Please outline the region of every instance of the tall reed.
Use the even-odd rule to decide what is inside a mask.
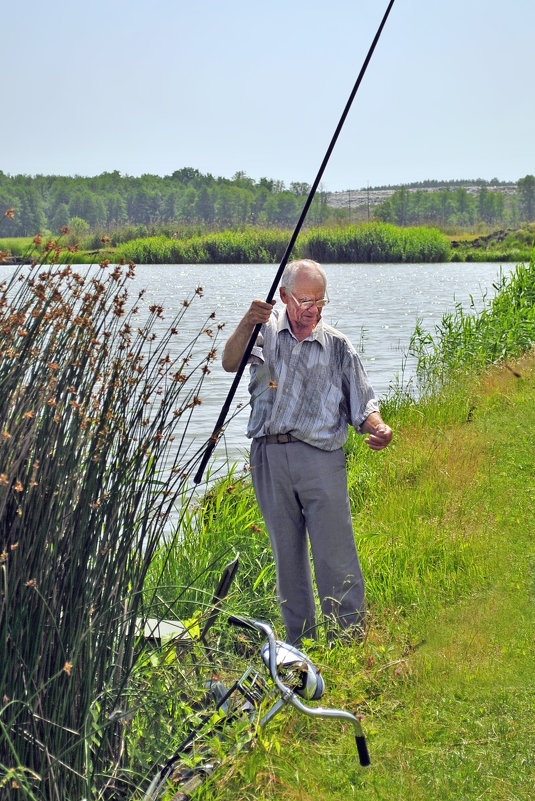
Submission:
[[[137,618],[144,619],[142,584],[199,452],[185,447],[187,426],[201,401],[201,387],[215,354],[218,327],[209,319],[192,341],[181,341],[181,320],[201,288],[195,291],[159,339],[153,326],[165,313],[160,306],[143,307],[142,293],[130,301],[128,286],[135,267],[110,267],[104,263],[81,274],[68,266],[34,266],[26,273],[18,271],[0,294],[0,796],[21,799],[73,799],[104,797],[124,752],[124,729],[118,722],[126,711],[126,684],[136,658]]]
[[[388,262],[442,262],[448,260],[450,247],[447,239],[440,231],[423,227],[419,228],[403,228],[384,223],[372,222],[340,228],[327,229],[317,228],[305,233],[300,244],[300,255],[312,258],[322,262],[346,262],[365,263]]]
[[[436,229],[420,228],[405,229],[384,223],[368,223],[356,226],[329,228],[316,228],[304,231],[298,239],[292,255],[299,258],[313,258],[322,262],[362,263],[375,262],[442,262],[448,260],[450,251],[449,240]],[[178,238],[163,236],[139,238],[120,245],[118,249],[123,257],[141,263],[273,263],[281,260],[290,238],[290,232],[277,229],[263,229],[250,227],[242,231],[230,231]]]
[[[132,259],[139,263],[262,263],[271,263],[282,258],[289,238],[287,232],[279,230],[249,228],[244,231],[228,231],[180,238],[161,236],[136,239],[118,246],[124,259]]]
[[[411,340],[410,349],[413,355],[417,357],[417,372],[422,388],[442,383],[454,372],[481,368],[495,362],[518,356],[530,348],[535,340],[535,264],[532,258],[529,264],[518,264],[511,276],[501,275],[494,287],[496,294],[491,300],[486,299],[481,313],[465,312],[458,303],[454,311],[444,314],[433,333],[425,331],[419,323]]]

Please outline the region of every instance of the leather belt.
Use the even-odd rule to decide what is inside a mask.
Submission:
[[[275,434],[262,436],[256,439],[260,442],[264,442],[268,444],[295,442],[302,441],[289,433],[281,433],[279,434]]]

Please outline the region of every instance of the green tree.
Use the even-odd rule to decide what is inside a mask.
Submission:
[[[287,225],[294,224],[298,218],[298,209],[297,198],[295,194],[289,191],[283,191],[269,197],[264,206],[264,211],[267,223],[278,225]]]
[[[194,206],[194,215],[200,220],[209,224],[213,222],[215,218],[215,208],[214,204],[213,193],[204,186],[198,193]]]
[[[119,192],[115,192],[107,195],[105,200],[107,208],[106,222],[110,225],[120,225],[125,224],[128,218],[126,202]]]
[[[237,171],[232,178],[232,180],[236,186],[243,188],[250,189],[254,186],[254,180],[248,176],[246,174],[244,171]]]
[[[20,203],[18,197],[10,191],[0,191],[0,236],[22,236],[20,217]],[[4,213],[13,208],[13,216],[9,216]]]
[[[402,226],[410,224],[409,210],[410,206],[410,194],[407,188],[403,187],[403,188],[395,192],[391,199],[392,212],[394,218],[392,221],[396,224]]]
[[[504,214],[504,199],[502,193],[494,191],[489,191],[485,186],[481,186],[478,196],[478,204],[479,218],[487,223],[491,224],[502,223]]]
[[[35,186],[31,185],[22,189],[19,195],[20,201],[20,217],[23,233],[29,235],[37,233],[43,230],[46,226],[46,216],[44,212],[43,203],[39,193]]]
[[[270,196],[270,191],[265,186],[261,186],[258,191],[256,191],[252,201],[250,210],[251,222],[255,223],[259,222],[262,218],[261,216],[266,202]]]
[[[457,187],[454,192],[455,220],[460,224],[470,224],[474,222],[474,206],[472,198],[464,187]]]
[[[90,227],[87,221],[79,217],[71,217],[68,221],[68,225],[70,233],[70,241],[73,243],[79,243],[83,237],[89,233]]]
[[[201,177],[201,173],[196,169],[189,167],[185,167],[172,173],[171,178],[174,181],[182,183],[185,185],[193,184],[196,181]]]
[[[172,189],[166,193],[162,203],[162,217],[165,222],[169,222],[176,221],[180,214],[179,210],[180,208],[180,198],[183,193],[180,189]]]
[[[517,184],[519,197],[520,211],[524,220],[528,222],[532,221],[535,217],[535,176],[528,174],[523,178],[518,180]]]
[[[68,207],[66,203],[61,203],[57,205],[54,215],[50,221],[50,227],[53,232],[58,232],[65,226],[69,226],[69,211]]]
[[[295,195],[300,196],[308,196],[311,188],[310,184],[303,182],[292,182],[290,185],[290,191],[294,193]]]
[[[161,197],[159,192],[154,191],[142,186],[133,193],[128,196],[127,204],[128,210],[128,217],[132,222],[148,224],[160,220],[160,213]]]
[[[196,190],[192,187],[188,187],[186,191],[182,193],[178,201],[178,212],[177,216],[185,223],[190,223],[195,221],[195,209],[197,194]]]
[[[58,205],[63,204],[68,205],[71,199],[73,190],[73,179],[61,177],[56,179],[55,179],[49,191],[49,213],[54,214]]]
[[[259,188],[266,191],[271,194],[274,190],[275,181],[272,180],[265,177],[261,177],[258,183]]]
[[[217,222],[224,225],[233,225],[247,221],[250,211],[250,201],[248,192],[235,186],[227,186],[219,189],[217,193],[217,197],[215,201],[215,214]]]

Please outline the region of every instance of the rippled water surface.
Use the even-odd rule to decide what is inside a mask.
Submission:
[[[385,395],[391,386],[401,379],[406,383],[414,373],[414,365],[406,356],[407,347],[418,319],[431,331],[446,311],[452,310],[457,302],[469,310],[472,300],[478,308],[482,305],[484,296],[494,294],[493,284],[499,276],[500,264],[441,264],[382,265],[334,264],[325,266],[331,303],[324,309],[324,319],[347,334],[359,351],[377,395]],[[150,299],[162,303],[171,311],[198,285],[203,286],[203,298],[187,310],[187,326],[193,332],[201,325],[207,313],[215,310],[217,322],[225,322],[224,336],[218,351],[218,358],[202,392],[203,404],[196,411],[196,433],[203,439],[211,433],[232,381],[232,376],[221,370],[220,359],[223,343],[245,312],[253,297],[266,298],[277,267],[262,265],[161,265],[137,267],[136,283],[147,288]],[[225,440],[218,447],[220,460],[226,453],[234,460],[245,460],[246,440],[248,370],[245,371],[232,408],[241,402],[245,408],[227,426]],[[503,265],[501,270],[508,273],[515,265]]]
[[[407,383],[414,372],[414,365],[405,354],[417,321],[421,320],[425,328],[432,330],[443,314],[459,303],[467,310],[473,301],[480,308],[485,295],[491,296],[500,271],[510,272],[514,265],[448,263],[444,264],[379,265],[339,264],[326,265],[330,303],[324,311],[324,319],[348,335],[360,354],[377,394],[383,397],[395,383]],[[202,405],[195,409],[194,424],[190,432],[201,442],[210,436],[233,379],[222,370],[220,358],[224,342],[245,312],[253,297],[265,298],[277,269],[274,265],[179,265],[137,266],[131,293],[132,298],[138,289],[146,288],[147,305],[153,302],[164,305],[167,318],[159,324],[167,326],[184,299],[191,296],[197,286],[203,286],[203,296],[195,301],[186,312],[177,346],[182,347],[188,340],[188,333],[195,334],[212,311],[217,315],[213,328],[219,323],[225,323],[216,361],[202,391]],[[226,456],[241,463],[245,462],[248,443],[245,434],[248,413],[247,368],[235,397],[232,410],[242,403],[243,408],[227,426],[225,437],[216,450],[216,463],[221,464]],[[14,268],[1,267],[0,279]],[[205,355],[211,345],[206,337]]]

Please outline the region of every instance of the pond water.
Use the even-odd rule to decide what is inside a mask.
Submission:
[[[415,364],[406,354],[417,320],[431,332],[444,314],[458,304],[468,311],[472,305],[480,309],[486,296],[491,297],[500,272],[507,273],[514,269],[515,264],[473,263],[447,263],[443,264],[334,264],[324,265],[327,274],[330,303],[324,310],[324,319],[347,334],[359,352],[377,395],[384,396],[392,386],[406,385],[414,375]],[[154,303],[165,306],[165,318],[157,323],[167,329],[174,314],[200,285],[204,292],[186,311],[175,347],[181,349],[204,324],[208,315],[215,311],[216,319],[210,324],[215,330],[218,323],[225,323],[217,350],[217,357],[201,391],[202,405],[196,407],[188,434],[200,445],[210,436],[234,377],[223,371],[220,359],[224,343],[247,309],[253,297],[266,298],[277,268],[273,265],[223,265],[178,265],[136,266],[136,275],[130,290],[131,298],[142,288],[146,290],[146,306]],[[247,461],[248,441],[245,436],[248,413],[248,369],[246,369],[231,407],[231,414],[240,409],[226,427],[226,431],[215,452],[215,466],[223,466],[227,458],[241,465]],[[0,279],[10,274],[14,268],[0,265]],[[210,341],[205,337],[203,355],[209,350]],[[82,273],[88,268],[76,267]]]
[[[347,334],[359,352],[377,394],[382,397],[397,383],[406,384],[414,375],[415,364],[407,355],[407,349],[418,320],[431,332],[444,313],[461,304],[464,309],[481,308],[485,297],[492,297],[500,272],[509,273],[516,265],[487,263],[447,263],[443,264],[389,264],[385,265],[335,264],[325,265],[330,301],[323,314],[325,320]],[[253,297],[266,298],[277,268],[272,265],[225,265],[165,265],[137,267],[136,283],[146,288],[151,302],[162,303],[171,314],[197,286],[203,286],[203,296],[188,309],[185,319],[187,328],[195,333],[212,310],[216,313],[216,323],[226,323],[215,363],[202,391],[203,404],[195,410],[195,434],[203,440],[211,434],[234,377],[221,369],[220,357],[224,343],[247,309]],[[230,411],[242,404],[242,410],[227,424],[225,436],[216,449],[216,462],[228,457],[233,461],[245,462],[248,443],[245,435],[248,413],[248,369],[246,369]]]

